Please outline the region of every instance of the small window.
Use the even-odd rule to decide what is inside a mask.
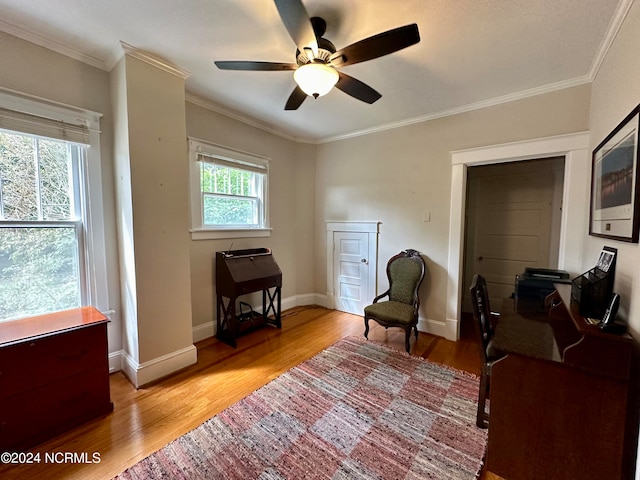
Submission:
[[[263,226],[262,216],[262,187],[264,180],[263,174],[227,166],[220,165],[203,159],[201,163],[201,183],[203,218],[203,226],[210,227],[259,228]]]
[[[190,139],[190,152],[192,187],[192,235],[194,239],[211,238],[226,238],[248,236],[265,236],[269,234],[267,208],[268,159]]]

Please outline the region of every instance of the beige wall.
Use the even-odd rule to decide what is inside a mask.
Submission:
[[[210,322],[215,322],[215,291],[213,261],[216,251],[228,250],[233,241],[233,249],[267,247],[272,249],[275,258],[283,273],[282,299],[294,299],[300,294],[314,294],[314,254],[313,236],[315,203],[314,194],[315,158],[315,146],[297,143],[222,115],[187,101],[187,136],[270,158],[269,197],[270,225],[273,230],[269,238],[240,238],[216,240],[197,240],[191,242],[191,273],[193,320],[194,326],[206,325]],[[260,306],[252,299],[253,308]]]
[[[378,281],[380,293],[387,287],[385,272],[386,260],[402,249],[414,248],[426,255],[428,271],[421,289],[421,318],[445,322],[447,287],[451,280],[447,271],[449,239],[451,188],[451,151],[588,130],[590,86],[576,87],[410,126],[318,146],[316,184],[316,291],[326,292],[326,243],[324,232],[325,221],[380,221]],[[423,222],[423,212],[430,212],[430,222]]]
[[[590,127],[592,147],[595,148],[629,113],[640,101],[640,59],[637,54],[640,43],[640,3],[636,1],[632,5],[623,24],[600,69],[592,87]],[[614,290],[621,294],[621,307],[620,314],[627,318],[631,329],[636,338],[640,338],[640,244],[630,244],[585,235],[584,244],[584,270],[592,268],[596,261],[603,244],[618,249],[617,269]]]
[[[330,220],[381,221],[380,245],[379,290],[385,287],[384,265],[387,258],[403,248],[417,248],[427,255],[429,271],[423,287],[423,317],[444,320],[448,278],[447,265],[451,174],[450,151],[582,131],[591,129],[593,147],[640,101],[640,63],[634,55],[640,39],[640,4],[634,3],[592,86],[585,85],[440,119],[355,138],[318,145],[298,143],[232,119],[191,102],[186,102],[186,135],[271,158],[270,204],[272,235],[267,239],[234,239],[234,248],[271,247],[284,273],[283,298],[326,293],[325,222]],[[0,86],[102,113],[102,165],[111,309],[118,314],[121,308],[115,227],[114,167],[112,99],[108,73],[4,33],[0,33]],[[214,251],[228,248],[231,240],[189,241],[190,294],[193,326],[207,325],[214,320],[214,291],[212,262]],[[614,242],[620,253],[616,290],[623,295],[622,312],[629,316],[634,332],[640,332],[640,306],[630,300],[640,296],[636,272],[640,263],[639,246]],[[584,234],[584,269],[590,267],[603,244],[613,244]],[[110,352],[122,348],[118,320],[110,325]],[[430,212],[431,222],[423,222],[423,213]]]
[[[623,24],[605,58],[592,87],[590,124],[592,148],[594,148],[615,128],[640,101],[640,59],[638,55],[638,45],[640,45],[640,3],[636,1],[632,4]],[[591,268],[597,259],[602,246],[607,245],[618,249],[618,256],[614,288],[621,296],[620,315],[627,320],[632,334],[636,340],[640,339],[640,245],[602,239],[585,235],[584,244],[584,270]],[[640,460],[637,459],[635,479],[640,479]],[[640,450],[636,457],[640,459]]]
[[[110,73],[4,33],[0,32],[0,86],[54,101],[102,113],[101,155],[109,287],[109,305],[103,309],[113,310],[109,327],[109,352],[116,355],[121,349],[143,363],[155,356],[164,340],[151,334],[140,337],[132,324],[124,336],[121,328],[122,316],[134,319],[139,308],[146,319],[151,319],[164,310],[172,314],[173,307],[158,302],[157,308],[150,303],[140,306],[134,296],[139,288],[149,291],[144,295],[170,299],[178,291],[165,289],[161,278],[171,276],[160,264],[181,261],[179,256],[172,258],[157,251],[158,243],[153,231],[161,227],[162,211],[181,212],[188,201],[186,177],[179,198],[174,195],[162,200],[160,180],[182,181],[183,174],[175,175],[174,167],[186,168],[186,152],[171,165],[165,161],[154,164],[152,155],[143,153],[142,169],[151,169],[145,173],[128,171],[130,150],[129,114],[144,115],[155,108],[145,98],[156,80],[144,83],[135,92],[127,82],[124,61],[119,62]],[[189,252],[188,261],[168,268],[182,276],[188,271],[184,284],[192,284],[188,297],[192,312],[189,321],[194,326],[207,325],[214,320],[212,257],[215,251],[227,249],[233,240],[235,248],[271,247],[283,272],[283,298],[312,304],[315,291],[314,271],[315,145],[299,143],[248,125],[185,101],[182,90],[167,101],[186,110],[186,125],[175,130],[174,135],[187,135],[271,158],[270,203],[272,234],[270,238],[205,241],[187,241]],[[181,213],[182,221],[167,221],[165,233],[171,236],[188,235],[189,215]],[[130,270],[120,279],[119,256],[123,263],[144,262],[144,281]],[[134,205],[128,198],[144,206],[145,214],[137,214],[134,231],[122,231],[122,242],[118,246],[117,225],[134,224]],[[134,133],[138,138],[152,141],[160,148],[159,137],[167,137],[160,124],[157,136],[149,128]],[[156,216],[146,203],[149,193],[162,201]],[[139,357],[138,347],[148,343],[148,352]],[[134,63],[130,68],[143,70],[151,67]],[[114,178],[118,183],[120,199],[116,200]],[[184,330],[176,335],[170,334],[175,339],[186,335]],[[120,132],[114,140],[114,127]],[[129,101],[136,110],[129,112]],[[136,74],[144,78],[146,73],[140,71]]]
[[[10,89],[68,105],[87,109],[103,114],[100,122],[101,128],[101,171],[108,283],[109,287],[109,305],[99,307],[105,310],[113,310],[112,321],[108,326],[110,352],[116,352],[122,348],[120,322],[120,296],[118,262],[118,250],[116,242],[113,161],[112,145],[113,139],[109,78],[108,73],[47,49],[4,33],[0,32],[0,87]]]

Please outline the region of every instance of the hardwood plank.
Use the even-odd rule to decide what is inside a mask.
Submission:
[[[41,454],[41,463],[28,465],[0,465],[0,477],[4,479],[108,479],[187,432],[291,368],[321,351],[345,336],[363,336],[364,326],[362,317],[310,305],[283,311],[282,330],[266,327],[239,338],[238,347],[234,349],[212,338],[198,343],[198,364],[136,391],[120,371],[110,377],[111,397],[115,407],[113,412],[36,447],[32,452]],[[463,328],[461,341],[453,342],[423,333],[411,338],[411,353],[474,373],[479,373],[479,352],[467,329]],[[399,329],[385,329],[371,321],[370,339],[404,351],[404,332]],[[99,454],[99,463],[45,463],[45,453],[70,452],[84,455],[91,462],[94,453]],[[487,480],[500,479],[485,471],[480,479]]]

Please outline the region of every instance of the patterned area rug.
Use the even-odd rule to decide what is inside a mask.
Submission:
[[[347,337],[282,375],[119,475],[117,480],[180,479],[259,479],[263,480],[290,479],[475,479],[480,471],[487,441],[486,431],[474,426],[479,382],[474,376],[355,337]]]

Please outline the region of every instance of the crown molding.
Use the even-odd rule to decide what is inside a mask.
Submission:
[[[39,46],[43,47],[61,54],[84,63],[102,70],[107,70],[104,61],[91,55],[82,52],[78,49],[57,42],[21,27],[9,23],[0,19],[0,31],[1,31]]]
[[[581,85],[592,82],[589,76],[584,76],[568,80],[542,86],[506,95],[429,114],[383,125],[367,129],[357,131],[342,135],[333,136],[318,140],[316,143],[320,144],[333,142],[370,134],[381,132],[428,121],[481,109],[528,98],[535,96]]]
[[[111,69],[123,55],[127,55],[144,62],[154,67],[179,77],[185,80],[190,76],[190,73],[155,55],[132,46],[126,43],[121,41],[120,46],[122,52],[111,66]]]
[[[297,137],[290,135],[261,122],[255,118],[224,107],[210,100],[193,93],[186,93],[185,100],[193,104],[230,118],[245,124],[294,142],[301,143],[315,144],[318,143],[314,140]]]
[[[614,41],[632,5],[634,0],[620,0],[617,8],[612,18],[604,38],[594,59],[589,73],[589,77],[592,82],[596,77],[608,52]]]
[[[324,144],[372,134],[420,123],[507,103],[590,83],[593,79],[587,75],[572,79],[542,86],[499,97],[457,107],[421,116],[348,133],[314,140],[295,137],[275,129],[260,122],[254,118],[225,108],[205,98],[192,94],[186,94],[186,101],[194,104],[267,132],[298,143],[316,144]]]

